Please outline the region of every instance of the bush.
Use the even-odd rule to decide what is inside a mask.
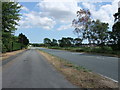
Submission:
[[[16,50],[20,50],[22,45],[19,43],[13,42],[13,46],[12,50],[15,51]]]

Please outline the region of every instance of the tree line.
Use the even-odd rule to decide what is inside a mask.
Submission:
[[[59,40],[53,39],[52,40],[48,38],[44,38],[44,46],[48,46],[46,47],[53,46],[57,46],[64,47],[68,47],[81,46],[82,42],[82,39],[78,38],[74,38],[76,39],[69,37],[63,37],[63,38]]]
[[[15,30],[17,30],[16,26],[18,25],[18,21],[20,20],[20,16],[21,16],[19,13],[21,9],[22,6],[18,5],[20,4],[16,2],[2,2],[2,52],[6,52],[20,49],[24,48],[28,45],[29,41],[27,37],[25,35],[21,34],[19,36],[15,36],[15,34],[14,36]]]

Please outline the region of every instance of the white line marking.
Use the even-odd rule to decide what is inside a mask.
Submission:
[[[118,81],[111,78],[98,73],[99,75],[111,80],[117,83],[118,83]]]
[[[84,54],[82,53],[71,53],[74,54]]]

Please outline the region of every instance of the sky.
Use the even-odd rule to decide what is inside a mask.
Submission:
[[[85,2],[78,0],[66,0],[62,1],[52,0],[39,0],[39,2],[21,2],[18,4],[22,5],[22,8],[20,12],[21,16],[21,20],[17,23],[19,23],[19,26],[16,27],[19,28],[15,31],[15,35],[17,36],[21,33],[25,34],[28,38],[30,41],[30,43],[43,43],[43,39],[45,38],[56,39],[58,40],[62,38],[63,37],[67,37],[78,38],[76,37],[78,36],[73,33],[74,29],[72,26],[72,20],[76,18],[76,12],[81,9],[89,9],[92,15],[91,16],[92,19],[94,20],[98,19],[103,22],[108,23],[109,23],[109,30],[111,30],[112,26],[114,23],[114,19],[113,14],[117,12],[118,8],[118,1],[120,0],[106,0],[106,3],[105,0],[100,2],[100,0],[94,1]],[[85,44],[88,41],[84,41]]]

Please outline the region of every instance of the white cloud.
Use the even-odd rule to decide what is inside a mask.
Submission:
[[[29,11],[30,10],[26,7],[24,6],[23,5],[21,9],[25,11]]]
[[[23,28],[28,28],[32,27],[30,28],[35,27],[41,27],[48,30],[53,28],[56,23],[55,22],[53,19],[46,17],[41,17],[39,13],[35,12],[31,12],[23,14],[22,20],[19,22],[22,29]]]
[[[42,2],[38,3],[39,8],[42,9],[42,13],[41,14],[45,16],[49,16],[53,18],[57,21],[64,23],[67,23],[72,21],[76,16],[76,11],[80,9],[81,8],[77,5],[77,1],[71,0],[65,0],[69,2],[61,2],[63,1],[59,2],[47,2],[47,0],[43,0]]]
[[[56,30],[63,30],[71,28],[70,22],[71,24],[72,22],[72,21],[75,17],[76,19],[76,12],[82,8],[79,6],[78,5],[78,1],[72,0],[65,0],[65,2],[63,1],[55,2],[57,1],[51,2],[53,1],[49,2],[47,1],[49,0],[43,0],[36,5],[39,7],[40,11],[36,12],[37,11],[31,11],[25,7],[22,7],[23,10],[27,11],[27,13],[24,13],[21,21],[20,22],[21,27],[26,28],[38,27],[42,27],[42,28],[50,30],[50,29],[55,28],[53,27],[57,24],[62,25]],[[83,6],[89,9],[92,14],[93,19],[98,19],[102,21],[103,22],[109,23],[111,27],[113,25],[114,21],[114,19],[113,14],[117,12],[118,6],[118,1],[120,0],[115,0],[110,4],[103,5],[97,10],[96,11],[96,7],[93,3],[83,2],[82,1]]]
[[[59,31],[64,30],[71,28],[72,25],[70,24],[66,25],[64,25],[60,26],[57,30]]]
[[[72,21],[76,16],[76,11],[77,11],[81,8],[77,5],[77,1],[71,0],[66,0],[66,2],[54,2],[56,1],[52,2],[47,2],[47,0],[43,0],[36,5],[39,7],[40,11],[38,12],[32,11],[31,13],[26,7],[22,7],[23,11],[24,10],[29,12],[23,14],[22,20],[20,22],[21,27],[24,28],[39,27],[41,27],[45,29],[49,29],[47,30],[54,28],[54,26],[57,24],[55,23],[59,24],[62,23],[60,24],[65,24],[65,23],[67,24],[72,22]],[[63,25],[65,26],[60,26],[60,28],[58,29],[59,31],[61,27],[61,30],[63,30],[63,28],[66,29],[69,27],[67,26]]]
[[[114,19],[113,14],[117,12],[118,8],[118,1],[120,0],[113,0],[111,3],[111,4],[102,5],[99,9],[100,10],[96,10],[95,4],[94,6],[93,3],[83,3],[83,6],[89,9],[92,15],[93,19],[98,19],[102,21],[103,22],[109,23],[110,28],[111,28],[114,22]]]

